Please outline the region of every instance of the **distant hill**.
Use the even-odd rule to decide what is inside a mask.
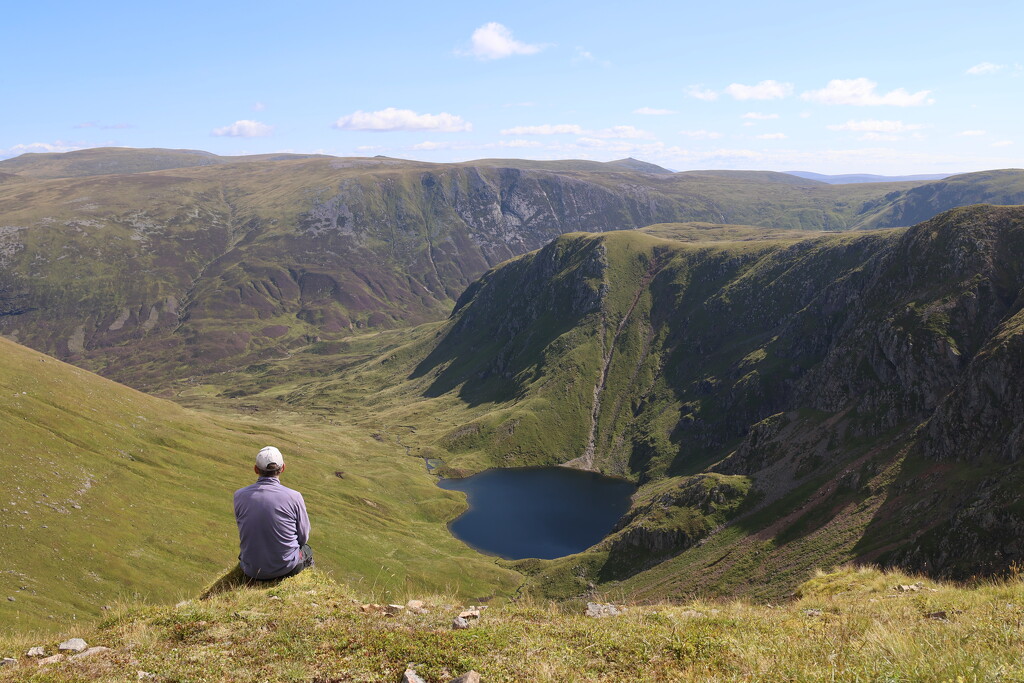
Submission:
[[[925,174],[898,176],[887,176],[868,174],[853,174],[827,175],[810,172],[796,171],[788,171],[787,174],[803,178],[831,184],[870,183],[939,180],[955,175],[951,173],[943,174]]]
[[[549,161],[541,160],[515,159],[485,159],[465,162],[461,165],[470,166],[490,166],[528,170],[540,170],[558,172],[580,171],[585,172],[628,172],[647,173],[661,175],[670,175],[674,173],[657,165],[630,158],[607,162],[601,162],[585,160],[553,160]]]
[[[183,376],[216,372],[281,356],[313,339],[337,340],[367,329],[389,329],[443,318],[470,282],[500,262],[541,247],[562,234],[577,231],[600,232],[693,222],[785,230],[833,231],[898,226],[923,220],[953,206],[981,202],[1005,204],[1024,201],[1024,171],[1002,171],[961,176],[935,182],[830,185],[781,173],[742,171],[655,172],[635,159],[617,162],[489,160],[448,165],[384,158],[344,158],[279,154],[232,158],[191,151],[107,149],[55,155],[26,155],[7,161],[0,182],[0,334],[139,387],[152,387]],[[41,178],[30,174],[80,174],[64,178]],[[147,170],[163,164],[176,168]]]

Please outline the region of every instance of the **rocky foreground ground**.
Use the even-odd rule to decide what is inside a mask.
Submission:
[[[380,604],[314,569],[272,587],[240,588],[205,599],[186,600],[172,607],[125,605],[111,609],[107,618],[93,628],[68,628],[80,640],[27,634],[0,640],[0,681],[44,680],[49,681],[415,681],[692,681],[727,680],[1024,681],[1024,583],[1017,577],[970,586],[943,584],[867,568],[846,568],[807,580],[789,600],[779,605],[695,600],[685,604],[620,605],[606,598],[603,602],[543,603],[526,598],[504,604],[465,605],[448,596],[423,596],[398,604]]]

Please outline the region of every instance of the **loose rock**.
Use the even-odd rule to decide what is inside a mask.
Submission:
[[[480,683],[481,677],[479,673],[474,670],[472,670],[450,681],[449,683]]]
[[[692,618],[704,618],[707,616],[703,613],[698,611],[692,610],[685,610],[679,614],[681,617]]]
[[[624,608],[620,608],[612,604],[605,604],[588,602],[587,605],[586,616],[596,618],[603,617],[616,616],[625,612]]]
[[[101,653],[108,651],[110,648],[103,646],[94,646],[84,651],[74,655],[69,658],[72,661],[88,658]]]
[[[384,612],[388,615],[393,616],[398,614],[404,611],[405,607],[401,605],[393,604],[389,604],[384,608]]]
[[[406,608],[411,612],[415,614],[425,614],[429,612],[424,606],[424,602],[420,600],[409,600],[406,604]]]
[[[41,646],[34,646],[27,651],[26,655],[30,657],[44,657],[46,656],[44,648]]]
[[[809,609],[804,610],[805,616],[816,617],[822,616],[823,612],[819,609]]]
[[[399,682],[402,683],[426,683],[412,668],[407,668]]]
[[[462,611],[459,615],[460,618],[467,619],[476,619],[480,618],[480,611],[476,609],[470,609],[468,610]]]
[[[62,654],[57,654],[47,657],[38,661],[39,666],[45,666],[51,664],[57,663],[63,661],[66,657]]]
[[[17,665],[18,661],[17,659],[5,657],[0,661],[0,667],[4,667]]]
[[[61,643],[58,647],[59,651],[65,652],[63,651],[82,652],[88,648],[87,642],[80,638],[73,638]]]
[[[459,630],[471,628],[469,622],[464,618],[460,616],[455,618],[452,623],[452,629]]]

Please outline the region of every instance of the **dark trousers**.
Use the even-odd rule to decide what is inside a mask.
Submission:
[[[275,581],[294,576],[298,574],[305,569],[314,566],[313,553],[312,549],[308,544],[304,544],[300,548],[299,552],[300,562],[295,568],[288,573],[281,576],[270,579],[253,579],[257,581]]]

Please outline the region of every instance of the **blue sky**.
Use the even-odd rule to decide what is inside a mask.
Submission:
[[[616,159],[631,156],[679,170],[715,168],[899,174],[952,172],[1024,166],[1024,40],[1024,2],[869,1],[845,4],[816,2],[491,2],[175,2],[42,2],[6,6],[4,40],[0,42],[0,159],[31,151],[61,151],[98,146],[190,148],[228,155],[286,151],[453,161],[492,157]]]

